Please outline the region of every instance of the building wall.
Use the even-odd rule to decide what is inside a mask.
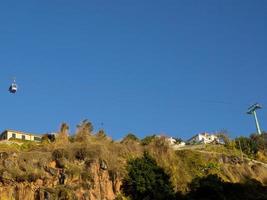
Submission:
[[[217,136],[213,135],[205,134],[201,135],[203,134],[199,134],[199,137],[200,141],[201,141],[206,144],[206,143],[210,143],[216,140],[217,140]]]
[[[2,139],[8,140],[12,138],[24,140],[31,141],[39,141],[41,140],[41,136],[36,136],[34,135],[21,132],[11,131],[7,131],[3,133],[2,134],[1,140]],[[13,137],[14,136],[16,137]]]
[[[9,139],[13,137],[13,134],[15,134],[15,138],[18,139],[23,139],[23,136],[26,137],[24,139],[26,140],[33,141],[34,140],[32,135],[23,134],[21,133],[11,132],[7,132],[7,138]]]
[[[174,138],[170,137],[171,138],[167,138],[167,139],[171,145],[175,144],[176,140]]]
[[[202,138],[200,134],[197,135],[190,140],[189,142],[192,143],[198,143],[202,141]]]
[[[174,138],[170,137],[171,138],[167,138],[167,140],[172,148],[175,150],[177,150],[182,147],[186,145],[186,143],[184,142],[182,142],[178,144],[176,144],[176,140]]]
[[[213,142],[213,141],[217,141],[218,139],[216,135],[214,135],[205,133],[203,134],[198,134],[194,137],[190,139],[189,143],[203,143],[205,144]]]

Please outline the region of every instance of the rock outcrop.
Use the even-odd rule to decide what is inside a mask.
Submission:
[[[72,176],[66,176],[65,184],[60,184],[59,179],[59,174],[62,169],[56,168],[55,161],[51,162],[46,166],[43,166],[46,176],[43,178],[41,177],[32,182],[26,181],[17,181],[8,171],[2,170],[0,176],[0,200],[46,200],[67,199],[72,200],[76,199],[83,200],[113,200],[120,189],[121,182],[120,178],[109,171],[106,163],[102,160],[96,160],[88,162],[80,162],[79,165],[82,165],[86,170],[85,172]],[[7,160],[9,159],[1,161],[8,167],[15,167],[17,164],[15,160]]]

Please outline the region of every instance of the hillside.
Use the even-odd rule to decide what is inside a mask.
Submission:
[[[44,199],[104,199],[109,200],[116,199],[125,199],[121,187],[124,179],[127,175],[127,161],[142,157],[144,152],[148,152],[156,162],[170,178],[171,184],[174,190],[182,195],[186,195],[190,190],[190,185],[195,179],[206,177],[210,175],[217,175],[226,183],[244,183],[250,180],[257,181],[263,188],[267,183],[267,165],[263,162],[254,160],[246,155],[240,156],[240,151],[234,147],[232,149],[222,145],[205,145],[193,146],[174,151],[169,145],[164,138],[155,138],[148,142],[142,142],[136,138],[128,137],[119,142],[114,141],[107,137],[103,130],[96,134],[92,134],[90,129],[83,125],[78,131],[74,137],[68,137],[66,131],[63,127],[55,141],[46,138],[42,143],[28,142],[24,142],[20,145],[16,144],[0,144],[0,200],[4,200],[19,199],[23,200]],[[65,177],[64,183],[60,183],[62,177]]]

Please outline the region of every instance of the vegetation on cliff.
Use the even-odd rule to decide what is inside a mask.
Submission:
[[[153,200],[155,199],[160,200],[166,199],[173,200],[171,199],[182,200],[212,200],[216,199],[221,200],[237,200],[241,199],[248,200],[262,200],[267,199],[267,187],[262,185],[259,181],[248,177],[243,183],[236,183],[226,182],[216,174],[211,174],[201,177],[199,176],[193,179],[189,186],[189,191],[182,195],[179,191],[175,192],[172,187],[169,176],[165,173],[163,169],[157,165],[156,161],[145,151],[143,157],[134,159],[128,162],[128,175],[124,179],[122,189],[124,193],[128,198],[136,200]]]
[[[15,141],[11,144],[0,144],[0,199],[15,199],[19,194],[22,199],[43,199],[48,195],[47,199],[131,199],[177,199],[182,198],[195,199],[207,190],[211,190],[218,193],[218,198],[222,195],[222,199],[230,199],[231,189],[250,191],[259,197],[266,197],[264,191],[267,180],[267,167],[264,163],[266,159],[266,133],[260,136],[254,135],[247,138],[228,139],[225,145],[196,145],[177,150],[172,149],[165,137],[148,136],[143,139],[139,139],[133,134],[128,134],[120,141],[113,141],[103,130],[99,130],[94,135],[93,126],[89,121],[85,120],[78,125],[75,135],[70,135],[68,125],[63,123],[57,136],[45,135],[41,143]],[[66,180],[63,187],[59,181],[59,173],[64,173]],[[153,195],[146,198],[146,194]]]

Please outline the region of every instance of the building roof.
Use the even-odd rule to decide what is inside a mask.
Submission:
[[[200,134],[197,134],[195,135],[186,141],[189,141],[198,136]]]

